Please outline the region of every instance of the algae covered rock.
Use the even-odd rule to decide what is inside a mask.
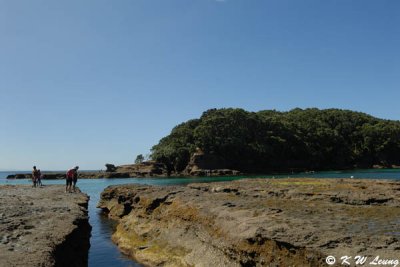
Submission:
[[[170,186],[166,187],[137,185],[125,185],[108,187],[102,194],[99,206],[111,217],[120,221],[112,238],[124,252],[142,263],[150,265],[182,266],[326,266],[325,260],[329,254],[339,258],[345,255],[364,255],[372,261],[375,255],[389,259],[397,258],[400,245],[398,236],[400,207],[400,183],[391,181],[327,179],[298,179],[254,179],[204,184],[191,184],[187,186]]]

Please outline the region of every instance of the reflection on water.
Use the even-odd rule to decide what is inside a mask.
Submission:
[[[116,246],[111,242],[110,238],[113,232],[114,227],[116,226],[116,222],[109,219],[106,216],[102,215],[100,211],[96,211],[98,212],[93,212],[96,218],[91,219],[91,223],[97,224],[96,226],[92,224],[93,229],[92,234],[91,242],[92,246],[89,253],[89,266],[108,266],[135,267],[142,266],[120,253],[120,252]]]
[[[116,245],[111,241],[111,237],[116,225],[116,221],[111,220],[101,213],[101,210],[96,208],[100,198],[100,194],[105,187],[112,184],[119,184],[124,183],[123,179],[113,180],[103,179],[105,180],[80,180],[80,188],[90,196],[89,207],[89,222],[92,226],[91,247],[89,251],[89,266],[95,267],[99,266],[134,267],[143,266],[136,263],[121,253]]]

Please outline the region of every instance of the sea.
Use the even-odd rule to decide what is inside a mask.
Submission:
[[[228,181],[236,180],[246,178],[297,178],[301,177],[322,178],[382,179],[396,180],[400,180],[400,169],[369,169],[365,170],[337,171],[298,173],[281,174],[277,175],[260,175],[244,176],[222,177],[206,177],[160,178],[139,178],[107,179],[80,179],[77,184],[82,191],[90,196],[89,207],[89,222],[92,227],[92,231],[91,235],[88,266],[93,267],[104,266],[127,267],[137,267],[142,265],[130,259],[120,252],[116,245],[111,240],[111,236],[115,228],[115,222],[104,216],[96,206],[99,201],[100,194],[107,186],[123,184],[136,184],[159,185],[182,185],[197,182]],[[0,184],[30,184],[30,180],[24,179],[19,180],[11,179],[6,179],[7,175],[19,173],[30,173],[30,171],[0,171]],[[42,184],[65,184],[65,180],[44,180]]]

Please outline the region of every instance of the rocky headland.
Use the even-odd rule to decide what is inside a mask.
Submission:
[[[106,174],[102,171],[97,171],[93,172],[79,172],[77,176],[81,179],[90,179],[105,178]],[[43,173],[43,175],[42,179],[45,180],[50,180],[65,179],[66,177],[66,173],[64,172],[45,172],[47,173]],[[33,174],[29,173],[18,173],[16,174],[11,174],[6,177],[8,179],[31,179]]]
[[[80,192],[74,193],[64,193],[65,187],[60,185],[51,185],[39,188],[33,188],[27,185],[6,185],[0,187],[0,266],[38,266],[43,267],[52,266],[79,267],[88,265],[88,252],[90,245],[89,241],[91,228],[88,222],[88,196]]]
[[[154,163],[144,163],[140,164],[126,164],[128,165],[115,166],[111,164],[107,164],[107,170],[91,171],[78,171],[78,179],[89,179],[112,178],[122,178],[145,177],[166,177],[167,175],[166,171],[163,170],[162,165]],[[66,179],[66,171],[64,172],[44,172],[42,179],[46,180],[61,179]],[[17,174],[12,174],[7,176],[7,179],[32,179],[32,173],[19,173]]]
[[[152,266],[326,266],[325,260],[328,255],[334,256],[338,260],[345,255],[353,257],[348,261],[354,266],[354,257],[359,254],[368,258],[365,267],[378,256],[382,259],[400,259],[400,183],[392,181],[343,179],[299,179],[248,179],[239,181],[164,187],[137,185],[110,186],[103,191],[98,206],[111,218],[119,220],[113,239],[120,249],[140,262]]]
[[[106,168],[105,170],[95,171],[79,171],[78,173],[79,179],[117,178],[159,177],[180,176],[231,176],[238,175],[241,173],[235,170],[220,168],[208,159],[205,161],[203,155],[199,155],[195,154],[187,168],[181,172],[172,172],[168,171],[165,165],[161,163],[153,161],[145,161],[141,163],[116,166],[112,164],[105,164]],[[66,179],[66,172],[46,172],[42,174],[44,180],[61,179]],[[20,173],[18,174],[12,174],[7,176],[7,179],[32,179],[32,173]]]
[[[206,157],[202,154],[196,153],[192,155],[191,160],[186,168],[180,172],[168,170],[167,166],[162,163],[154,161],[146,161],[141,163],[116,166],[110,164],[106,164],[105,178],[118,178],[141,177],[166,177],[171,176],[175,177],[184,176],[235,176],[240,174],[240,172],[232,169],[223,168],[218,164],[217,159]]]

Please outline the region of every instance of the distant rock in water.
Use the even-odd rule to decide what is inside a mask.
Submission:
[[[366,255],[371,262],[378,254],[381,259],[398,259],[400,247],[399,236],[400,222],[398,216],[400,212],[400,182],[387,181],[344,179],[299,179],[247,179],[238,181],[163,187],[157,186],[133,185],[110,186],[103,191],[98,205],[109,217],[119,221],[113,239],[124,253],[149,266],[326,266],[326,256],[333,255],[339,260],[342,255]]]
[[[116,170],[116,169],[115,165],[107,163],[106,165],[105,163],[106,171],[107,172],[115,172]]]
[[[112,164],[106,164],[106,171],[78,171],[78,179],[114,178],[158,177],[167,177],[171,175],[176,176],[215,176],[238,175],[240,172],[233,170],[220,168],[218,169],[213,169],[211,165],[212,160],[204,162],[204,159],[197,159],[203,157],[194,155],[193,163],[187,170],[180,172],[169,172],[164,164],[156,161],[146,161],[139,163],[116,166]],[[66,172],[46,172],[42,174],[44,180],[57,179],[66,179]],[[27,173],[23,174],[16,174],[8,175],[6,179],[31,179],[31,173]]]
[[[64,172],[53,172],[47,173],[43,173],[43,175],[42,179],[45,180],[66,179],[66,173]],[[79,172],[79,178],[98,178],[100,175],[101,177],[101,172]],[[26,173],[24,174],[19,174],[9,175],[8,174],[7,179],[30,179],[32,178],[32,174],[30,173]]]
[[[145,177],[156,176],[165,176],[167,175],[167,171],[164,165],[164,164],[154,161],[143,161],[143,162],[135,164],[121,165],[116,167],[116,172],[129,173],[134,176],[141,176]]]
[[[7,179],[29,179],[31,178],[31,174],[15,174],[13,175],[9,175],[8,174]]]
[[[54,185],[37,188],[33,188],[28,185],[8,185],[0,187],[0,266],[41,266],[45,267],[56,266],[70,266],[83,267],[88,265],[88,253],[90,245],[89,241],[91,228],[88,222],[88,195],[81,193],[64,193],[65,187],[61,185]]]

